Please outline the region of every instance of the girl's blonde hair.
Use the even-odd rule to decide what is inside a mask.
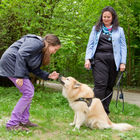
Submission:
[[[51,54],[49,52],[49,46],[54,46],[61,45],[61,43],[59,39],[56,35],[51,34],[47,34],[43,39],[45,44],[46,41],[48,44],[49,45],[45,45],[42,51],[43,52],[43,56],[42,63],[44,65],[48,65],[50,61],[50,56]]]

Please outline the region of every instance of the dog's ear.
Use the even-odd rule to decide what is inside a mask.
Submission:
[[[78,88],[82,85],[79,83],[75,83],[74,86],[74,88]]]

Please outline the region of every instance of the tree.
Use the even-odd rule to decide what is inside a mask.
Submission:
[[[92,81],[91,71],[88,71],[84,68],[85,54],[89,36],[93,25],[95,25],[99,18],[101,11],[104,7],[109,5],[113,7],[116,11],[119,18],[120,24],[124,29],[127,42],[128,49],[127,70],[128,73],[124,80],[127,81],[127,85],[140,86],[140,80],[139,82],[140,74],[139,70],[140,68],[140,59],[139,55],[140,51],[140,32],[139,27],[140,19],[140,15],[138,12],[140,8],[139,0],[31,0],[5,0],[0,2],[0,54],[14,42],[22,36],[29,33],[44,36],[48,33],[52,33],[57,35],[60,39],[62,43],[61,49],[52,57],[50,65],[47,68],[43,66],[43,69],[51,71],[56,70],[62,74],[68,76],[70,75],[83,82],[87,82],[87,83]]]

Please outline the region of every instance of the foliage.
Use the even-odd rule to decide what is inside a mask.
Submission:
[[[138,0],[31,0],[3,0],[0,4],[0,40],[0,56],[5,49],[22,36],[29,33],[44,36],[48,33],[52,33],[57,35],[61,40],[62,44],[62,48],[52,57],[50,66],[43,69],[51,71],[56,70],[63,75],[70,75],[83,82],[90,83],[92,80],[91,71],[87,71],[84,67],[85,53],[88,40],[92,27],[98,21],[101,11],[104,7],[109,5],[113,7],[116,11],[119,18],[120,24],[124,29],[127,42],[128,49],[127,70],[127,75],[125,79],[125,85],[134,86],[140,86],[140,80],[139,82],[140,74],[140,59],[139,55],[140,51],[139,41],[140,35],[139,25],[140,21],[140,15],[139,13],[140,5]]]
[[[17,132],[19,131],[10,132],[6,131],[5,126],[6,123],[9,119],[12,111],[14,107],[21,95],[18,90],[14,87],[8,88],[4,88],[0,87],[0,133],[0,139],[3,140],[18,140],[22,139],[31,140],[63,140],[61,139],[76,140],[113,140],[117,139],[128,140],[138,140],[140,136],[140,121],[139,117],[140,111],[139,107],[125,103],[125,108],[124,112],[120,112],[122,111],[122,105],[119,101],[118,106],[118,108],[115,107],[115,103],[114,100],[111,104],[111,112],[110,117],[112,121],[117,123],[120,122],[124,122],[129,123],[137,128],[134,129],[134,130],[126,132],[122,132],[114,130],[109,129],[101,130],[96,129],[92,130],[83,125],[80,130],[81,131],[72,131],[73,127],[68,124],[73,121],[73,112],[69,106],[67,100],[63,97],[61,93],[57,91],[43,87],[41,87],[37,85],[35,88],[36,92],[31,104],[30,114],[30,120],[39,125],[39,127],[35,128],[30,128],[30,132]]]

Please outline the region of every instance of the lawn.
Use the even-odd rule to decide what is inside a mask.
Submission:
[[[36,86],[35,89],[35,95],[32,102],[30,112],[31,115],[30,118],[31,121],[38,124],[40,126],[36,128],[30,128],[30,132],[18,132],[16,131],[10,132],[6,130],[5,125],[8,119],[10,118],[11,112],[21,95],[18,90],[14,87],[4,88],[6,87],[0,87],[0,140],[140,140],[140,108],[134,105],[132,105],[125,103],[125,109],[123,113],[122,110],[122,104],[120,101],[118,104],[118,108],[115,107],[115,101],[112,101],[111,104],[110,108],[111,112],[110,117],[112,121],[117,123],[120,122],[124,122],[129,123],[134,126],[136,128],[130,131],[124,132],[109,129],[101,130],[96,129],[92,130],[84,126],[81,127],[80,131],[78,131],[78,130],[74,132],[72,131],[73,127],[68,124],[73,121],[73,112],[69,106],[67,100],[62,96],[61,92],[51,89],[43,87]]]

